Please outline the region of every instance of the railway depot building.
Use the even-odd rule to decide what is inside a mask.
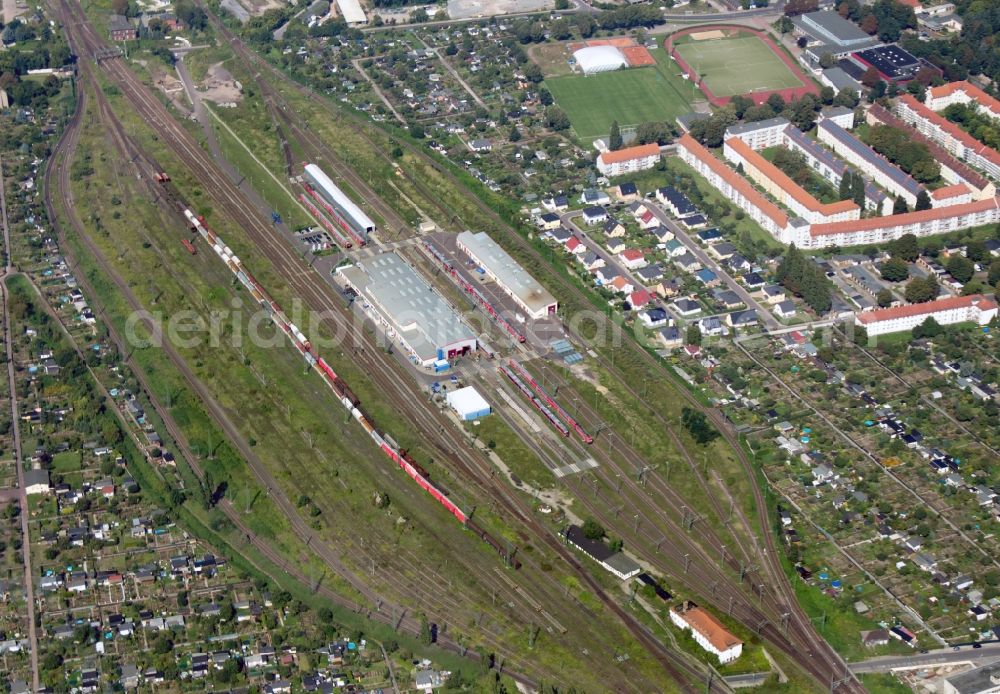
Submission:
[[[484,232],[463,231],[458,235],[456,245],[463,252],[468,255],[503,292],[510,296],[528,318],[535,320],[555,315],[558,309],[558,303],[554,296],[549,292],[503,249]]]
[[[387,336],[404,347],[414,363],[428,368],[441,359],[450,359],[476,350],[478,345],[477,337],[445,300],[439,295],[396,253],[390,251],[336,270],[365,301],[365,310],[385,328]]]

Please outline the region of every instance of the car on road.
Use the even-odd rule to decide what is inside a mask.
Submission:
[[[976,649],[980,649],[982,648],[982,644],[980,643],[973,643],[972,646],[972,648]]]
[[[959,651],[961,648],[961,646],[954,646],[953,649],[953,651]]]

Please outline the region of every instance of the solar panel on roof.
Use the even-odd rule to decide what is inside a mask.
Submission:
[[[583,360],[583,356],[576,352],[574,352],[564,357],[564,362],[569,365],[578,363]]]

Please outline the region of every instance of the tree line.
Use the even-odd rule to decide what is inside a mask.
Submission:
[[[830,310],[832,304],[831,283],[820,267],[809,259],[793,244],[789,245],[778,267],[776,275],[777,281],[788,290],[800,298],[816,313],[823,314]]]

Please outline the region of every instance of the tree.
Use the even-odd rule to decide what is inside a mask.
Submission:
[[[909,210],[908,206],[904,198],[900,195],[895,198],[892,211],[892,215],[904,214],[908,212]]]
[[[891,305],[894,299],[892,292],[887,288],[883,288],[877,293],[876,298],[879,307],[883,308],[888,307]]]
[[[860,173],[854,173],[852,176],[852,199],[860,208],[864,209],[866,204],[866,185],[865,180]]]
[[[856,108],[860,102],[860,101],[857,91],[851,88],[843,88],[838,92],[834,103],[836,105],[851,109]]]
[[[950,275],[959,282],[965,284],[973,277],[975,271],[974,264],[966,257],[956,254],[949,255],[949,257],[945,267]]]
[[[921,189],[917,196],[914,211],[919,211],[931,209],[932,205],[930,197],[926,190]]]
[[[938,286],[936,280],[932,275],[925,278],[914,278],[907,283],[904,293],[906,300],[911,303],[922,303],[930,301],[936,298],[938,294]]]
[[[893,257],[882,263],[880,270],[881,277],[887,281],[892,282],[900,282],[906,280],[909,275],[909,267],[907,262],[899,258]]]
[[[875,35],[878,31],[879,26],[877,17],[873,14],[869,14],[862,21],[860,26],[862,30],[871,35]]]
[[[425,132],[423,126],[419,124],[415,123],[409,126],[409,132],[410,136],[416,139],[421,139],[425,137]]]
[[[988,269],[988,282],[991,286],[1000,283],[1000,259],[996,259],[991,262]]]
[[[979,240],[972,240],[967,243],[966,247],[965,256],[970,260],[978,263],[987,259],[989,255],[989,251],[986,247],[984,242]]]
[[[881,80],[875,84],[869,95],[869,101],[874,102],[884,97],[887,91],[887,83]]]
[[[851,199],[853,195],[852,186],[852,182],[853,174],[848,170],[841,178],[839,186],[839,192],[838,196],[840,200],[846,200]]]
[[[605,528],[602,525],[592,518],[586,518],[581,527],[582,534],[588,539],[595,540],[600,540],[604,538],[606,534]]]
[[[546,120],[546,124],[552,129],[558,131],[567,130],[570,126],[570,122],[568,117],[562,109],[554,105],[547,108],[545,112]]]
[[[682,409],[682,423],[697,443],[704,445],[709,443],[719,436],[719,432],[709,423],[704,413],[698,410],[686,407]]]
[[[532,62],[525,65],[522,69],[525,79],[534,84],[540,83],[544,79],[544,75],[541,69],[537,64]]]
[[[869,67],[862,76],[861,83],[868,88],[874,88],[877,83],[881,81],[881,76],[877,69],[873,67]]]
[[[915,262],[919,256],[918,238],[913,233],[908,233],[891,242],[888,248],[889,252],[893,257],[897,257],[908,262]]]
[[[772,108],[775,113],[779,113],[784,110],[786,104],[785,100],[780,93],[774,91],[768,98],[766,102],[769,107]]]
[[[614,120],[611,125],[608,145],[610,150],[614,151],[622,148],[623,142],[618,121]]]
[[[779,283],[794,294],[801,297],[810,308],[818,313],[826,313],[832,305],[830,282],[818,265],[806,259],[794,244],[790,244],[777,269],[776,277]]]
[[[687,327],[685,339],[687,344],[690,345],[698,346],[702,344],[702,335],[700,329],[696,323],[692,323]]]
[[[749,108],[754,105],[753,100],[744,95],[736,95],[730,100],[729,104],[733,107],[735,115],[737,119],[742,119]]]
[[[824,69],[828,69],[834,67],[836,64],[836,60],[834,56],[830,53],[824,53],[820,58],[819,63],[820,67]]]
[[[928,317],[924,322],[912,329],[912,336],[914,339],[931,338],[938,336],[943,332],[942,326],[932,317]]]

